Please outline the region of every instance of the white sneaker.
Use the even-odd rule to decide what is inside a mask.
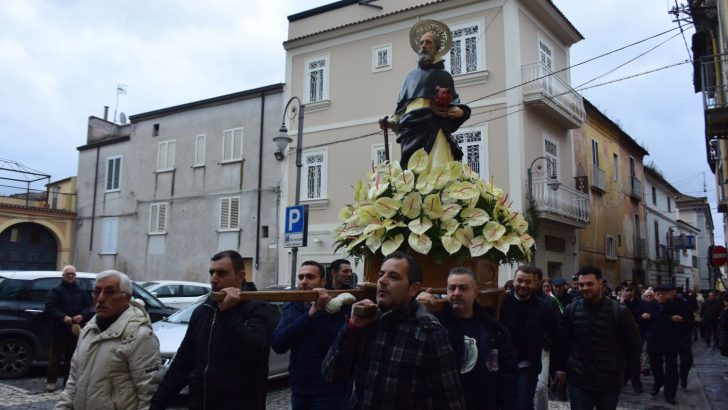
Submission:
[[[46,388],[47,392],[54,392],[56,389],[56,383],[47,382],[46,384]]]

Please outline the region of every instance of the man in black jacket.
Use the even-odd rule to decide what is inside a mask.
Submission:
[[[642,344],[643,337],[642,332],[642,321],[641,316],[644,310],[644,306],[641,297],[635,295],[636,290],[634,284],[631,280],[629,280],[622,283],[623,288],[620,295],[621,303],[628,308],[633,318],[637,324],[640,335],[640,343]],[[639,359],[637,362],[631,363],[627,363],[626,372],[627,372],[626,376],[631,382],[636,393],[643,393],[643,385],[641,379],[641,362]]]
[[[58,373],[65,379],[68,377],[71,359],[76,347],[78,333],[74,334],[72,330],[75,324],[80,332],[81,326],[91,318],[91,308],[92,302],[90,293],[80,288],[76,281],[76,270],[74,266],[69,265],[63,268],[62,282],[57,286],[49,290],[45,310],[51,324],[51,343],[46,382],[46,391],[51,392],[56,390]],[[63,360],[62,367],[59,363]]]
[[[457,267],[450,271],[447,281],[447,302],[442,312],[434,314],[447,329],[450,341],[460,373],[467,409],[471,410],[502,409],[516,409],[516,396],[515,383],[518,371],[518,363],[508,330],[488,314],[485,309],[476,302],[479,291],[474,273],[468,268]],[[432,295],[424,292],[417,296],[419,300],[426,304],[433,299]]]
[[[239,253],[232,250],[220,252],[212,257],[209,272],[213,292],[224,292],[226,297],[220,302],[215,302],[210,298],[193,311],[187,331],[171,365],[153,398],[150,409],[165,409],[184,386],[189,383],[189,408],[226,410],[239,409],[264,409],[271,337],[279,318],[279,313],[273,305],[258,301],[241,302],[239,292],[245,279],[244,263]]]
[[[517,270],[513,280],[514,286],[514,293],[506,296],[502,304],[500,321],[508,330],[514,345],[518,362],[518,376],[516,382],[517,396],[517,409],[534,409],[534,397],[537,381],[542,365],[542,350],[548,339],[551,344],[552,364],[555,370],[555,385],[559,386],[564,383],[565,377],[563,362],[563,342],[558,319],[554,311],[546,302],[535,295],[536,269],[532,266],[520,266]]]
[[[666,401],[671,404],[675,404],[675,398],[677,390],[678,376],[677,357],[682,335],[686,312],[677,304],[669,298],[669,293],[675,286],[669,283],[655,286],[655,301],[648,303],[642,316],[642,318],[646,325],[645,329],[648,353],[652,372],[654,376],[654,384],[651,394],[655,397],[664,385],[664,396]]]
[[[624,383],[625,363],[635,363],[639,360],[641,345],[638,328],[629,310],[605,295],[601,269],[591,266],[584,266],[578,273],[578,284],[582,297],[571,303],[561,319],[569,349],[567,364],[568,386],[571,408],[575,410],[586,409],[616,409],[620,390]]]

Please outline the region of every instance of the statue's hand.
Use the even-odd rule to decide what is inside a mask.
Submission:
[[[448,107],[443,107],[436,105],[432,104],[430,108],[434,115],[444,118],[448,118],[449,116],[449,112],[450,108]]]
[[[464,116],[464,112],[461,108],[457,107],[453,107],[449,108],[447,117],[455,119],[456,118],[460,118]]]
[[[387,116],[380,118],[378,122],[380,127],[380,129],[384,130],[389,127],[389,121],[388,123],[389,117]]]

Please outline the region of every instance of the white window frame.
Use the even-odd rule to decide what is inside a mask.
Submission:
[[[607,234],[605,237],[605,258],[608,260],[617,261],[617,249],[618,245],[617,243],[617,239],[614,235]]]
[[[376,166],[384,161],[378,161],[381,152],[382,157],[384,156],[384,152],[385,144],[381,143],[379,144],[372,144],[372,155],[371,162]],[[390,142],[389,146],[390,160],[392,159],[393,153],[392,149],[392,145]]]
[[[167,233],[169,207],[167,202],[159,202],[150,204],[150,209],[148,229],[149,235],[162,235]]]
[[[304,64],[303,103],[316,103],[329,100],[329,88],[330,84],[329,80],[330,74],[330,56],[327,54],[305,59]],[[323,60],[324,64],[322,68],[322,81],[321,94],[320,98],[311,100],[310,77],[312,72],[320,69],[311,70],[309,67],[311,63]]]
[[[467,163],[468,162],[467,155],[467,146],[478,146],[479,150],[478,154],[480,159],[479,164],[479,174],[483,180],[489,180],[488,163],[488,141],[487,126],[478,126],[474,127],[461,128],[456,132],[452,134],[455,141],[462,134],[474,132],[480,132],[480,142],[458,142],[459,147],[463,153],[463,157],[462,162]]]
[[[485,71],[486,64],[485,53],[486,35],[484,31],[484,22],[480,20],[461,23],[450,26],[453,37],[453,47],[444,57],[445,64],[446,68],[454,77],[476,73]],[[461,66],[465,71],[456,74],[452,72],[452,61],[451,63],[452,54],[459,45],[458,41],[462,43],[462,39],[472,38],[473,36],[476,40],[476,69],[472,71],[467,71],[467,64],[465,52],[461,49]],[[455,37],[457,31],[477,26],[477,35],[467,35]]]
[[[327,150],[312,150],[308,151],[304,151],[302,155],[302,164],[303,162],[301,191],[300,192],[301,201],[307,201],[327,199],[327,166],[328,162],[327,157]],[[309,192],[308,188],[309,182],[308,176],[309,168],[321,165],[320,182],[320,195],[315,197],[309,197]],[[316,155],[323,155],[322,163],[312,164],[308,164],[308,159]]]
[[[163,172],[170,171],[174,170],[176,140],[168,140],[166,141],[162,141],[158,143],[157,162],[157,172]]]
[[[540,35],[539,34],[537,43],[538,61],[539,63],[553,73],[554,69],[554,48],[551,43]],[[546,54],[542,48],[542,45],[546,47],[550,53],[547,57]]]
[[[105,188],[105,192],[115,192],[120,191],[121,181],[121,177],[123,164],[122,155],[106,157],[106,169]],[[112,171],[111,176],[109,173],[109,166],[111,162],[115,162],[118,160],[119,167],[117,172]],[[109,180],[113,181],[111,183],[112,187],[109,187]],[[115,186],[114,185],[113,180],[117,180]]]
[[[222,232],[227,231],[240,231],[240,197],[238,196],[220,197],[219,208],[218,230]]]
[[[101,243],[100,254],[116,254],[118,251],[118,217],[102,218],[102,224]]]
[[[206,144],[206,134],[201,134],[196,136],[195,137],[195,141],[194,160],[193,167],[200,167],[205,166]]]
[[[372,52],[372,72],[376,73],[377,72],[387,71],[392,69],[392,44],[390,43],[388,44],[380,45],[373,47]],[[386,52],[387,57],[385,62],[381,63],[379,57],[380,52]]]
[[[244,131],[243,127],[239,127],[228,129],[223,131],[222,138],[222,159],[221,163],[240,162],[243,158],[243,153]],[[239,146],[236,150],[236,142]],[[240,134],[236,138],[236,133]],[[230,145],[226,142],[230,140]]]
[[[543,155],[551,160],[551,161],[547,161],[545,177],[549,178],[552,173],[551,167],[552,167],[552,160],[555,167],[554,169],[557,180],[560,180],[559,164],[560,158],[560,145],[558,140],[544,132],[543,137]],[[546,151],[546,143],[547,141],[555,145],[556,149],[556,155],[551,154]]]

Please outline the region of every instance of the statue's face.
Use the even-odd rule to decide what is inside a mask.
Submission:
[[[424,52],[433,56],[436,54],[436,48],[435,37],[433,33],[427,32],[421,36],[419,44],[420,44],[420,55]]]

